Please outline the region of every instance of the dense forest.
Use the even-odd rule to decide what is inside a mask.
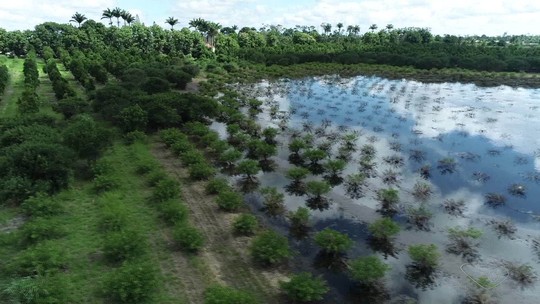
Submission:
[[[368,225],[373,255],[357,257],[347,256],[354,243],[347,234],[328,228],[316,231],[310,222],[311,212],[325,210],[331,203],[327,196],[332,188],[343,183],[352,196],[360,199],[369,171],[341,176],[354,151],[362,152],[361,165],[373,168],[376,149],[368,144],[357,148],[358,134],[345,132],[331,134],[323,127],[303,126],[305,133],[288,129],[288,116],[230,84],[267,77],[259,67],[291,69],[300,64],[381,64],[427,70],[456,68],[486,72],[518,72],[528,77],[540,71],[540,49],[537,36],[465,37],[432,35],[427,28],[394,29],[391,24],[380,30],[374,24],[363,34],[358,26],[333,25],[249,28],[227,27],[201,19],[190,20],[190,28],[175,29],[179,21],[172,16],[163,22],[172,28],[144,25],[126,11],[106,9],[102,15],[108,26],[76,13],[69,24],[43,23],[28,31],[0,31],[0,298],[8,303],[187,303],[226,304],[332,302],[337,291],[320,276],[310,274],[311,266],[296,268],[286,263],[294,258],[291,239],[310,239],[319,252],[317,261],[326,268],[335,267],[356,290],[349,296],[359,303],[383,303],[391,297],[382,280],[390,268],[376,253],[393,256],[394,241],[402,223],[392,220],[398,212],[399,192],[393,183],[376,190],[381,218]],[[422,289],[435,281],[443,251],[432,244],[409,245],[405,279]],[[260,175],[276,170],[276,155],[284,148],[292,167],[284,174],[291,183],[284,189],[261,187]],[[476,229],[449,230],[451,254],[476,254],[475,241],[483,233]],[[535,279],[529,267],[511,264],[508,271],[524,281]],[[283,200],[286,192],[306,201],[306,206],[288,211]],[[432,193],[428,184],[418,184],[412,192],[426,202]],[[425,210],[421,210],[408,221],[429,227]],[[279,122],[277,127],[263,127],[257,120],[262,113]],[[258,209],[248,204],[245,193],[257,193],[263,205]],[[483,289],[475,289],[465,296],[464,304],[486,296]],[[322,134],[335,139],[319,146],[316,140]],[[221,124],[226,132],[225,139],[210,125]],[[278,142],[279,135],[289,134],[289,142]],[[274,229],[270,222],[277,221],[287,229]],[[332,146],[339,147],[339,153],[332,157]],[[456,212],[460,205],[447,207]]]

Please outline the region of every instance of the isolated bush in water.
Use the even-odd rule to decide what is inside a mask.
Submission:
[[[343,253],[350,249],[353,245],[353,241],[347,235],[334,230],[329,228],[325,228],[325,229],[317,233],[314,238],[315,243],[320,247],[326,252],[332,254],[336,254]]]
[[[354,260],[350,263],[350,273],[352,278],[356,281],[360,282],[364,284],[372,284],[376,283],[383,278],[386,273],[390,268],[390,267],[382,262],[378,257],[374,256],[368,256],[364,257],[361,257]]]
[[[319,277],[314,277],[312,274],[305,272],[294,275],[288,282],[280,282],[280,287],[290,300],[294,302],[302,302],[300,303],[322,300],[324,296],[329,290],[326,283],[323,279]]]
[[[287,238],[278,234],[273,231],[269,230],[259,234],[253,241],[250,250],[251,250],[251,254],[255,261],[265,265],[271,265],[283,262],[291,256],[291,252],[289,247]]]

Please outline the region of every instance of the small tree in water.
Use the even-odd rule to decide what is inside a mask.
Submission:
[[[287,177],[293,181],[285,187],[288,193],[293,194],[299,196],[306,194],[306,185],[304,181],[303,181],[307,176],[310,172],[308,169],[301,167],[293,167],[288,170],[286,174]]]
[[[329,193],[331,189],[330,185],[324,181],[309,181],[306,188],[308,193],[309,197],[307,201],[307,205],[312,209],[318,209],[322,211],[328,209],[330,203],[329,199],[322,195]]]
[[[433,244],[420,244],[416,245],[411,245],[408,250],[409,256],[413,262],[407,266],[406,277],[410,282],[418,288],[419,287],[424,289],[434,284],[435,276],[435,272],[438,266],[439,260],[441,256],[437,249],[437,246]]]

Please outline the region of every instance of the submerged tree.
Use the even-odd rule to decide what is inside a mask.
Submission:
[[[367,227],[371,235],[368,241],[369,246],[375,251],[383,253],[384,257],[393,256],[397,255],[397,249],[395,248],[394,241],[395,236],[399,233],[400,229],[399,225],[390,219],[388,218],[382,218],[372,223]]]
[[[537,275],[534,271],[532,266],[525,264],[520,264],[513,262],[504,262],[503,266],[504,266],[508,273],[509,278],[516,283],[522,288],[529,287],[535,283],[537,279]]]
[[[303,207],[299,207],[295,212],[289,212],[288,216],[287,216],[291,224],[290,231],[292,235],[298,238],[306,237],[310,227],[309,221],[310,215],[309,209]]]
[[[327,173],[324,177],[325,180],[328,181],[331,186],[335,186],[340,184],[344,181],[340,174],[344,170],[346,166],[346,162],[344,160],[338,159],[334,159],[336,160],[328,159],[324,165],[323,165]]]
[[[386,216],[391,217],[397,213],[397,205],[399,201],[399,192],[395,189],[390,188],[386,189],[382,189],[377,192],[377,198],[380,203],[380,207],[377,211]]]
[[[288,170],[286,174],[287,177],[293,181],[285,187],[288,193],[293,194],[299,196],[306,194],[306,185],[304,180],[310,172],[308,169],[301,167],[293,167]]]
[[[407,266],[406,277],[410,282],[418,288],[426,288],[433,285],[435,282],[436,272],[441,254],[437,251],[437,246],[433,244],[420,244],[409,246],[408,251],[409,256],[413,262]]]
[[[248,192],[252,191],[258,187],[259,181],[255,175],[260,171],[259,163],[254,160],[247,159],[240,162],[237,167],[237,172],[244,175],[240,181],[240,185],[243,191]]]
[[[299,138],[294,138],[289,144],[289,150],[291,154],[289,155],[288,159],[290,163],[298,166],[303,165],[303,159],[300,153],[303,149],[307,148],[308,146],[304,140]]]
[[[429,211],[425,204],[420,204],[420,206],[416,208],[412,207],[407,208],[406,211],[407,221],[414,226],[419,230],[429,231],[432,225],[430,221],[433,215],[432,211]]]
[[[459,255],[468,262],[472,262],[480,257],[477,248],[479,245],[479,243],[475,241],[482,236],[482,231],[471,227],[467,229],[457,227],[448,229],[449,234],[448,235],[450,242],[446,247],[447,252]]]
[[[319,277],[314,277],[312,274],[305,272],[294,275],[288,282],[280,282],[280,287],[285,293],[289,299],[296,303],[300,303],[316,301],[322,300],[329,289],[326,283],[323,279]]]
[[[331,188],[329,184],[325,181],[309,181],[306,186],[306,191],[309,196],[307,203],[308,207],[312,209],[316,209],[323,210],[328,209],[330,204],[330,200],[326,197],[324,195],[330,192]]]
[[[353,292],[366,301],[363,303],[378,303],[385,302],[389,299],[389,295],[384,285],[383,279],[385,275],[390,269],[388,265],[384,263],[376,256],[367,256],[351,260],[349,269],[352,279],[358,283],[357,288]]]
[[[313,174],[318,175],[323,173],[324,172],[324,168],[319,162],[328,156],[328,154],[324,151],[320,149],[309,149],[304,152],[303,157],[307,158],[310,162],[308,166],[308,168]]]
[[[356,174],[348,175],[345,180],[345,188],[347,193],[352,199],[356,199],[360,198],[364,196],[364,188],[366,184],[365,180],[366,178],[367,177],[363,174],[359,173]]]
[[[284,214],[285,210],[286,210],[284,202],[284,194],[279,192],[276,187],[266,187],[261,189],[261,193],[264,199],[264,205],[263,210],[269,215],[273,217],[279,216]]]

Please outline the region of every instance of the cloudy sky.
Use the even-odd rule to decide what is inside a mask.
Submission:
[[[351,24],[361,26],[363,33],[373,22],[381,27],[390,23],[397,27],[430,27],[435,34],[476,34],[501,35],[506,32],[510,34],[540,34],[540,1],[536,0],[378,0],[275,0],[268,1],[256,0],[83,0],[0,0],[0,27],[9,30],[22,29],[31,29],[37,24],[47,21],[67,22],[73,13],[77,11],[92,19],[100,20],[102,9],[118,7],[128,10],[134,15],[139,15],[141,21],[148,25],[154,23],[165,26],[164,19],[172,15],[180,20],[180,26],[186,26],[191,19],[200,17],[226,25],[253,26],[258,28],[266,24],[281,24],[286,26],[303,25],[314,25],[318,27],[323,22]]]

